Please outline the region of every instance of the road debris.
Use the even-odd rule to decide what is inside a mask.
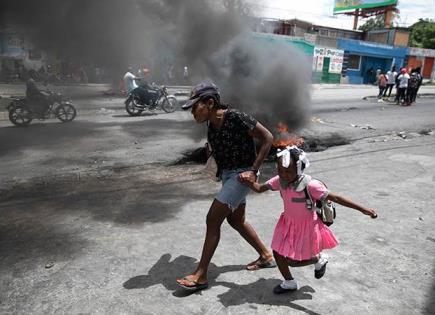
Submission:
[[[408,138],[407,137],[406,133],[403,131],[399,132],[398,131],[397,136],[398,136],[404,139]]]
[[[377,129],[371,126],[372,125],[367,124],[366,126],[362,126],[361,129],[371,130],[375,130]]]
[[[46,269],[49,269],[53,267],[54,266],[54,262],[48,262],[45,266]]]

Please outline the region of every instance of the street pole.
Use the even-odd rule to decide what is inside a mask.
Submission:
[[[359,9],[357,9],[355,10],[354,19],[353,30],[356,30],[358,25]]]
[[[392,21],[393,17],[393,10],[387,10],[385,13],[385,22],[384,27],[386,28],[390,28],[391,26]]]

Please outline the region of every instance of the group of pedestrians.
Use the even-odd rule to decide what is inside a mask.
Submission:
[[[418,91],[422,83],[421,67],[413,69],[409,71],[404,67],[401,68],[399,74],[396,70],[395,66],[390,70],[386,73],[382,70],[378,78],[378,86],[379,88],[378,99],[381,100],[384,98],[389,99],[394,86],[396,86],[396,93],[394,101],[397,105],[401,104],[404,106],[408,106],[415,103]]]
[[[328,190],[323,183],[304,174],[304,170],[310,166],[306,153],[296,147],[285,147],[276,155],[276,175],[263,184],[258,183],[259,170],[271,147],[273,137],[267,128],[250,115],[234,109],[222,102],[217,86],[210,82],[202,82],[193,88],[190,98],[182,108],[190,110],[197,123],[206,123],[208,128],[207,139],[211,149],[211,158],[215,159],[217,167],[216,174],[222,183],[221,189],[214,199],[208,212],[206,222],[206,233],[200,261],[195,271],[177,280],[178,285],[187,290],[194,291],[207,288],[209,284],[207,279],[208,267],[220,240],[221,226],[225,219],[255,250],[259,255],[257,259],[246,265],[246,270],[255,270],[277,266],[284,280],[273,291],[278,294],[296,290],[300,287],[290,271],[289,266],[296,267],[314,265],[314,277],[319,279],[325,274],[328,257],[324,250],[334,248],[338,242],[331,230],[324,224],[315,211],[308,207],[305,193],[307,189],[314,201],[325,202],[335,202],[341,205],[355,209],[372,218],[377,218],[376,210],[359,205],[352,201]],[[279,191],[283,202],[283,210],[276,225],[270,251],[261,240],[255,230],[246,220],[246,198],[250,189],[259,193],[267,191]]]

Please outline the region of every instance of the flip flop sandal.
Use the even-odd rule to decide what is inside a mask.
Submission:
[[[246,267],[247,270],[251,271],[260,270],[258,269],[272,268],[276,267],[276,263],[274,259],[272,259],[266,262],[261,262],[260,260],[256,260],[256,261],[249,264]]]
[[[196,281],[191,280],[186,277],[182,278],[182,279],[194,284],[195,285],[189,286],[179,283],[177,280],[177,284],[184,289],[188,291],[197,291],[205,289],[208,287],[208,283],[199,283]]]

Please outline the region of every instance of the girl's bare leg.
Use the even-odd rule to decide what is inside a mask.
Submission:
[[[285,280],[292,280],[294,279],[290,271],[288,260],[286,257],[282,256],[275,251],[273,251],[273,255],[277,264],[279,270],[281,274]]]
[[[216,249],[220,239],[220,232],[221,224],[231,211],[228,206],[222,203],[215,199],[212,204],[208,213],[206,221],[207,225],[206,237],[204,243],[202,252],[201,259],[197,268],[194,273],[186,277],[188,279],[177,279],[178,283],[188,286],[193,286],[192,282],[203,283],[207,283],[207,273],[209,264],[214,253]]]
[[[269,261],[272,257],[272,255],[261,240],[258,235],[254,229],[245,219],[245,204],[241,204],[232,212],[227,216],[227,220],[231,227],[232,227],[257,251],[260,256],[261,261],[265,262]]]
[[[306,266],[310,265],[315,264],[319,261],[319,257],[316,256],[308,260],[298,261],[287,258],[288,262],[288,265],[292,267],[299,267]]]

